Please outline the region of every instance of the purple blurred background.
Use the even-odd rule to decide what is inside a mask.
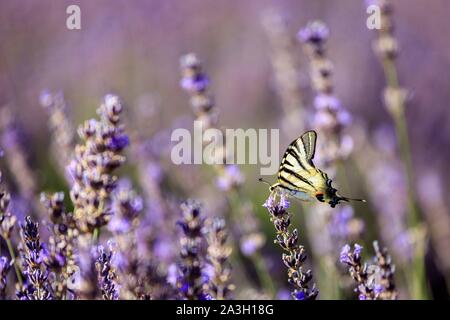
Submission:
[[[38,171],[47,165],[49,140],[47,116],[39,105],[39,94],[44,89],[63,91],[76,124],[93,115],[103,95],[111,91],[119,94],[126,103],[131,118],[144,136],[172,126],[180,119],[192,117],[185,95],[179,87],[179,56],[189,52],[197,52],[211,79],[210,89],[214,94],[222,125],[233,128],[275,128],[281,125],[272,119],[281,117],[280,103],[276,93],[267,36],[261,22],[261,14],[272,7],[285,18],[292,36],[311,19],[322,19],[331,29],[328,52],[335,68],[336,95],[351,113],[358,128],[364,131],[364,138],[388,148],[395,143],[393,124],[382,103],[381,94],[385,84],[381,67],[372,49],[375,33],[366,28],[366,14],[364,1],[330,1],[324,0],[304,1],[238,1],[234,0],[138,1],[70,1],[24,0],[20,1],[0,1],[0,106],[7,104],[13,108],[25,132],[30,151],[36,162],[32,164]],[[450,2],[445,0],[394,0],[395,33],[400,45],[398,64],[401,85],[411,91],[406,110],[418,187],[421,201],[431,228],[429,232],[440,233],[440,227],[450,231],[449,225],[439,226],[442,215],[448,217],[449,170],[450,116],[450,42],[446,33],[450,28]],[[312,102],[308,77],[308,62],[299,45],[293,49],[299,63],[299,83],[307,93],[306,104],[310,106]],[[66,30],[66,7],[75,3],[81,7],[81,30]],[[395,189],[390,184],[393,178],[387,170],[378,174],[377,187],[381,190],[394,190],[381,196],[396,198]],[[250,167],[247,187],[258,178],[256,169]],[[52,177],[41,171],[42,185],[51,185]],[[444,275],[450,268],[450,263],[438,271]],[[282,147],[294,137],[283,137]],[[432,270],[443,261],[430,263]],[[440,216],[432,216],[437,209],[444,213]],[[265,192],[264,186],[258,185],[258,191]],[[435,246],[430,252],[442,250]],[[444,231],[444,241],[450,241]],[[441,253],[450,258],[450,253]]]

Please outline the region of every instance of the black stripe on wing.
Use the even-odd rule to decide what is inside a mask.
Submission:
[[[290,191],[295,191],[297,188],[297,186],[293,183],[284,177],[283,176],[279,176],[279,179],[278,177],[281,186],[282,186]],[[289,187],[285,186],[288,185]]]
[[[298,151],[296,151],[295,147],[291,146],[289,146],[282,160],[281,165],[282,166],[285,164],[287,164],[295,168],[295,167],[299,167],[303,169],[303,170],[307,170],[301,160],[301,156],[299,155]],[[287,159],[289,155],[295,160],[295,163],[292,163],[287,160]]]
[[[278,175],[278,179],[285,178],[282,175],[283,172],[296,178],[301,181],[310,186],[315,190],[317,190],[316,189],[312,183],[309,180],[298,173],[284,166],[285,167],[280,168],[280,170]],[[294,185],[296,184],[291,183]],[[296,186],[297,188],[299,187],[297,186]]]
[[[316,146],[317,137],[317,133],[314,131],[306,131],[300,138],[302,146],[304,150],[305,155],[305,159],[309,164],[313,165],[312,160],[314,158]]]

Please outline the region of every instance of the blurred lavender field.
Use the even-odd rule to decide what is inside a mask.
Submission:
[[[450,251],[449,173],[446,167],[450,154],[450,112],[446,106],[450,98],[450,43],[443,32],[450,28],[448,0],[310,1],[118,1],[4,1],[0,2],[0,174],[0,299],[434,299],[449,299],[450,285]],[[174,165],[170,158],[172,130],[191,127],[195,119],[216,128],[280,128],[280,153],[308,128],[319,132],[319,145],[316,164],[325,170],[341,193],[367,199],[367,203],[341,204],[332,209],[327,204],[269,197],[268,187],[258,182],[260,165]],[[366,5],[382,6],[382,30],[367,29]],[[81,30],[66,29],[66,8],[73,3],[81,7]],[[264,178],[275,183],[276,176]]]

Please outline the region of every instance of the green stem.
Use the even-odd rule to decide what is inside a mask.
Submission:
[[[10,256],[13,261],[15,271],[17,278],[18,281],[21,287],[23,286],[23,281],[21,272],[19,267],[17,264],[16,258],[12,244],[10,239],[5,239],[6,241]]]
[[[266,264],[259,251],[257,251],[250,257],[255,269],[258,276],[258,279],[263,288],[274,298],[276,295],[276,289],[268,268]],[[231,212],[232,216],[231,219],[235,221],[239,221],[240,217],[238,216],[239,204],[242,203],[241,199],[241,193],[237,190],[233,189],[228,196],[231,208]]]
[[[316,278],[318,282],[320,290],[321,299],[326,300],[339,300],[342,298],[342,294],[339,283],[340,283],[340,272],[336,266],[333,259],[327,255],[323,257],[319,258],[319,264],[318,264],[320,276]]]
[[[103,212],[105,205],[106,199],[100,196],[99,204],[98,206],[97,213],[99,217]],[[96,228],[95,228],[92,235],[92,239],[94,244],[98,244],[100,236],[100,228],[98,227]]]
[[[342,296],[342,292],[339,284],[340,272],[336,265],[334,257],[328,253],[329,254],[322,254],[313,256],[314,262],[316,269],[314,276],[315,280],[320,291],[320,298],[324,300],[339,300]],[[306,209],[304,205],[301,205],[303,213],[305,211],[305,220],[307,224],[308,237],[312,240],[315,239],[313,233],[318,231],[313,223],[314,219],[310,216],[315,213],[312,208]],[[328,225],[324,224],[325,230],[319,232],[327,232]]]
[[[409,213],[408,218],[408,225],[413,232],[419,232],[418,228],[420,227],[421,218],[420,210],[418,206],[417,197],[415,189],[415,179],[411,155],[411,151],[409,139],[407,123],[405,115],[405,106],[403,100],[399,100],[399,106],[390,106],[391,115],[394,121],[401,157],[404,165],[407,182],[408,209]],[[411,293],[413,299],[427,299],[428,297],[424,256],[424,250],[422,242],[423,240],[419,238],[416,242],[414,252],[412,276]],[[382,58],[382,64],[388,88],[401,90],[396,67],[393,60],[389,58]]]
[[[273,281],[269,271],[265,262],[259,251],[256,251],[251,257],[251,259],[255,267],[255,269],[263,287],[270,295],[272,299],[276,297],[276,289]]]
[[[92,239],[94,244],[98,244],[100,235],[100,228],[96,227],[98,228],[95,228],[93,232]]]
[[[415,187],[415,179],[414,172],[412,164],[410,146],[407,127],[404,112],[402,112],[395,117],[395,124],[399,142],[402,159],[404,163],[408,186],[408,204],[410,212],[409,219],[409,225],[412,227],[416,227],[420,222],[420,213],[417,206]]]

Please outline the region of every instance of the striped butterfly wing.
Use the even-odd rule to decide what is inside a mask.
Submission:
[[[303,134],[300,138],[295,141],[298,149],[302,152],[303,158],[305,162],[315,169],[315,167],[312,161],[314,157],[315,153],[317,137],[317,133],[314,131],[307,131],[307,132]],[[303,153],[304,150],[304,155]]]
[[[314,157],[317,135],[315,131],[308,131],[289,145],[283,157],[278,174],[278,182],[281,187],[288,190],[293,195],[303,200],[310,198],[315,194],[316,188],[311,181],[311,178],[316,175],[318,170],[315,167],[312,161]]]

